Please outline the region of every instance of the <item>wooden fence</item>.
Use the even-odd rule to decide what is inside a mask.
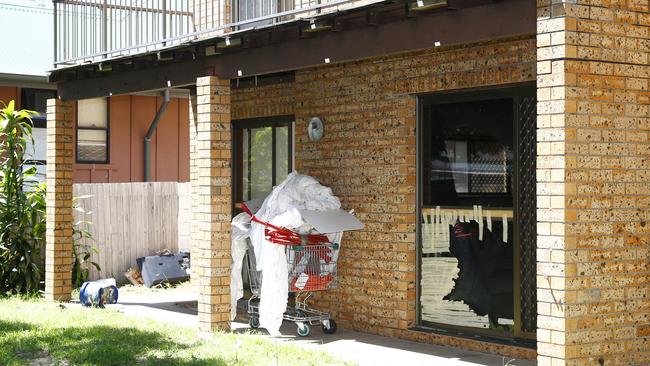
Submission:
[[[73,190],[75,197],[88,197],[79,199],[77,203],[86,213],[75,211],[75,222],[88,221],[92,223],[79,225],[93,234],[93,240],[88,243],[99,250],[93,255],[92,260],[101,267],[101,272],[91,271],[91,279],[114,277],[119,281],[124,279],[124,272],[129,268],[136,265],[136,258],[153,254],[165,248],[174,251],[189,250],[189,183],[163,182],[149,183],[121,183],[75,184]]]

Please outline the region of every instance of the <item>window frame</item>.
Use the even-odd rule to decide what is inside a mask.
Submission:
[[[77,101],[75,108],[76,108],[75,115],[75,142],[74,146],[75,150],[75,163],[80,164],[110,164],[110,104],[110,97],[106,97],[102,98],[106,101],[106,128],[92,127],[79,127],[79,101]],[[106,159],[103,161],[79,160],[79,150],[78,146],[79,140],[79,129],[83,130],[98,131],[105,131],[106,137]]]
[[[295,119],[294,115],[282,115],[274,116],[232,120],[232,182],[233,193],[231,198],[233,216],[237,213],[241,211],[240,204],[246,201],[243,196],[243,145],[240,141],[243,136],[243,131],[257,128],[270,127],[274,127],[272,138],[273,161],[272,162],[272,185],[274,186],[280,183],[275,181],[277,165],[275,156],[276,146],[276,139],[275,128],[280,127],[288,127],[288,157],[289,161],[288,168],[288,174],[294,170],[294,129]]]
[[[535,90],[535,83],[521,83],[495,86],[416,94],[417,99],[416,122],[416,225],[416,320],[413,329],[421,331],[439,333],[473,339],[483,339],[495,343],[514,344],[526,347],[535,347],[535,334],[522,331],[520,318],[521,310],[521,301],[518,297],[522,281],[519,275],[520,251],[518,213],[518,196],[519,184],[517,175],[520,153],[518,145],[519,122],[518,99]],[[421,220],[422,210],[432,206],[424,204],[423,189],[423,175],[422,170],[424,162],[423,153],[424,136],[423,129],[424,108],[428,105],[482,101],[499,99],[512,98],[513,102],[513,137],[512,188],[513,234],[516,241],[513,254],[514,316],[515,326],[512,334],[505,335],[497,330],[474,328],[448,324],[423,321],[422,316],[421,296],[422,256],[422,229]],[[504,207],[495,206],[490,209],[500,209]]]

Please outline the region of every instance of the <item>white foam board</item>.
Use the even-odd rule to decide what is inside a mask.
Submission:
[[[310,210],[299,210],[304,221],[315,228],[319,232],[323,234],[354,230],[360,230],[364,228],[364,224],[358,220],[355,216],[341,209],[337,209],[335,210],[320,211]]]

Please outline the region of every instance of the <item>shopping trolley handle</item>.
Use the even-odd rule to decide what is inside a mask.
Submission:
[[[309,245],[308,242],[303,240],[301,244],[295,245],[289,245],[293,251],[297,251],[299,252],[305,250],[305,248],[309,247],[313,247],[313,245]],[[332,250],[338,250],[341,246],[337,243],[321,243],[317,245],[326,246],[327,246]],[[304,235],[305,238],[308,235]],[[303,235],[300,236],[303,237]]]

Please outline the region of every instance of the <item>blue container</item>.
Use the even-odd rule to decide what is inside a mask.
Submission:
[[[94,281],[89,281],[82,284],[79,297],[81,304],[88,307],[98,307],[102,308],[107,304],[113,304],[117,303],[118,297],[118,289],[115,285],[110,285],[104,282]]]

